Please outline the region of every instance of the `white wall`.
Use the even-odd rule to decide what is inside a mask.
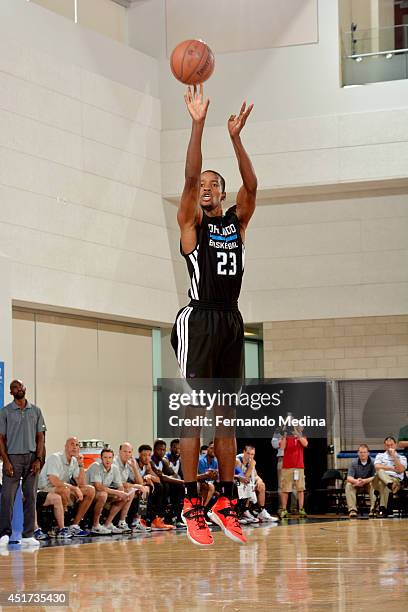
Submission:
[[[408,301],[408,195],[387,196],[356,198],[259,206],[247,234],[247,260],[240,305],[246,321],[294,320],[406,314]]]
[[[24,0],[8,0],[0,4],[0,237],[3,252],[13,261],[11,295],[15,301],[140,320],[171,322],[179,306],[178,290],[183,292],[186,282],[183,263],[172,259],[178,240],[174,227],[176,221],[161,197],[160,152],[160,101],[157,96],[158,68],[155,60],[73,23],[62,17]]]
[[[338,5],[335,0],[318,0],[319,40],[318,44],[303,45],[252,51],[220,54],[216,56],[216,70],[205,88],[211,100],[207,124],[211,126],[224,126],[229,115],[239,109],[242,100],[246,99],[255,103],[252,123],[325,116],[335,114],[358,113],[397,108],[408,105],[408,80],[397,81],[368,87],[341,88],[340,81]],[[188,127],[189,123],[184,106],[182,84],[178,83],[170,73],[167,58],[161,61],[160,83],[161,90],[163,129],[175,130]]]

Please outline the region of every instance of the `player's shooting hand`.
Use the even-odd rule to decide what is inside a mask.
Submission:
[[[205,121],[207,111],[210,101],[208,97],[204,99],[203,89],[203,85],[201,83],[198,90],[195,84],[193,88],[189,86],[186,93],[184,97],[188,111],[194,122],[200,123]]]
[[[246,101],[244,101],[241,107],[239,115],[231,115],[228,121],[228,130],[231,138],[237,137],[240,133],[245,124],[248,117],[252,110],[254,105],[250,104],[246,109]]]

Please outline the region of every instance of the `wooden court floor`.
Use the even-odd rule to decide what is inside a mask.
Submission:
[[[158,533],[126,539],[101,538],[96,542],[47,547],[33,551],[10,550],[0,554],[0,591],[69,591],[71,610],[188,611],[294,610],[307,611],[401,611],[408,608],[408,519],[389,519],[381,520],[320,522],[247,528],[248,544],[240,546],[225,538],[219,531],[214,533],[215,545],[209,548],[200,548],[189,543],[185,535],[173,533]],[[67,610],[61,607],[45,608],[2,607],[8,609]]]

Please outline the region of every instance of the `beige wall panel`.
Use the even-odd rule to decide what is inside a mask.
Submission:
[[[99,422],[97,384],[97,323],[79,321],[75,319],[45,315],[37,315],[37,400],[44,413],[48,429],[47,448],[49,453],[60,449],[68,435],[75,435],[79,438],[97,437],[97,431]]]
[[[98,335],[98,364],[100,415],[100,433],[116,450],[120,443],[128,440],[135,446],[145,441],[151,442],[153,431],[152,389],[152,343],[150,331],[142,332],[129,327],[100,324]]]
[[[35,402],[36,389],[35,386],[35,329],[34,314],[14,310],[13,315],[12,331],[13,343],[13,371],[11,374],[12,378],[17,378],[23,381],[27,389],[27,396],[30,401]],[[8,389],[5,389],[5,403],[12,399],[8,393]]]

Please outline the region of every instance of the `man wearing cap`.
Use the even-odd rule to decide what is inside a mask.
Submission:
[[[38,477],[45,454],[45,435],[46,427],[41,410],[25,398],[26,388],[21,380],[13,380],[10,385],[10,393],[15,400],[0,410],[0,455],[3,461],[3,482],[0,506],[0,548],[7,546],[12,532],[12,520],[15,497],[21,480],[22,484],[24,518],[22,538],[22,546],[33,547],[38,547],[39,543],[33,536],[34,532]]]

